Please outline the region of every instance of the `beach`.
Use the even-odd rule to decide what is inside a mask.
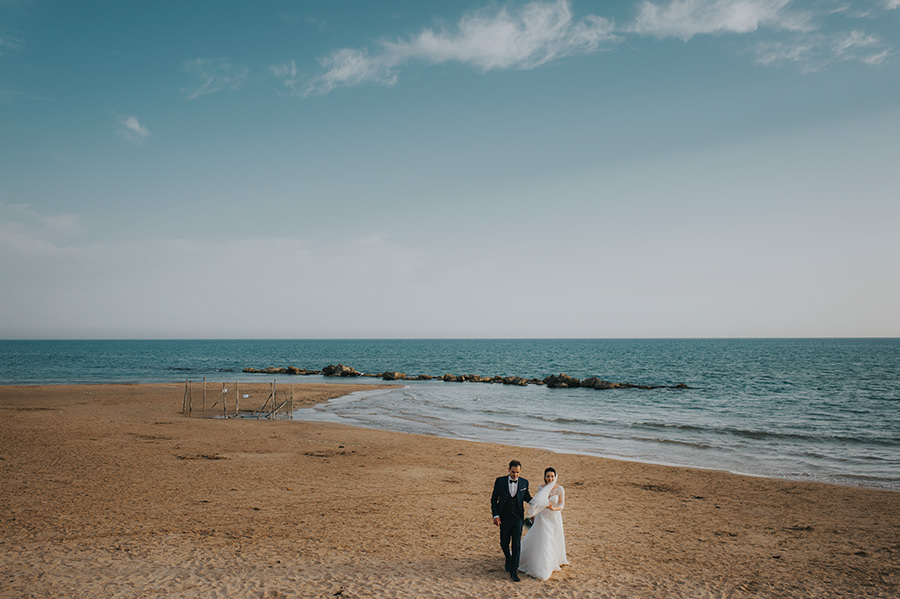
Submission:
[[[590,597],[900,597],[900,494],[893,491],[734,475],[722,471],[681,468],[296,420],[189,418],[182,414],[184,384],[0,386],[0,597],[263,597]],[[488,504],[492,484],[513,457],[523,462],[523,476],[537,484],[546,465],[556,467],[567,497],[564,516],[569,564],[545,583],[525,577],[519,584],[508,580]],[[296,384],[296,408],[367,388],[363,385]],[[264,399],[267,385],[241,385],[242,391]]]

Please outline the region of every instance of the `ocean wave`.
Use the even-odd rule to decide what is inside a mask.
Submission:
[[[592,424],[592,422],[584,420],[583,418],[556,417],[537,415],[531,415],[529,416],[546,422],[558,424]]]
[[[482,428],[492,430],[501,431],[505,431],[509,432],[518,430],[517,428],[511,427],[505,423],[486,423],[483,422],[479,423],[470,423],[467,425],[476,428]]]
[[[812,434],[771,430],[766,430],[724,426],[702,426],[689,424],[675,423],[639,422],[632,425],[635,429],[662,430],[670,430],[724,436],[734,436],[759,441],[771,440],[792,441],[804,444],[849,444],[872,445],[888,447],[900,447],[900,437],[891,438],[868,436],[854,436],[822,433],[822,431],[816,431]]]

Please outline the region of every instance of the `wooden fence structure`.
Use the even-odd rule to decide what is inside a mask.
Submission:
[[[235,380],[233,388],[229,388],[227,383],[222,383],[222,387],[215,396],[215,401],[207,408],[208,397],[206,376],[202,383],[202,397],[197,399],[198,407],[193,397],[193,381],[186,378],[183,401],[182,414],[189,417],[242,418],[293,419],[294,405],[293,385],[289,391],[282,391],[280,401],[277,386],[274,380],[270,383],[267,397],[264,403],[256,409],[241,408],[241,399],[250,400],[249,393],[241,395],[239,382]]]

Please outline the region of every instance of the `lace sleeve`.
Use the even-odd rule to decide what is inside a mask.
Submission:
[[[557,507],[561,510],[565,507],[565,492],[563,487],[559,486],[558,489],[558,503]]]

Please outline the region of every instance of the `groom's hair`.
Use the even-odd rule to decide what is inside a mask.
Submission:
[[[522,466],[520,461],[514,459],[509,462],[509,468],[511,469],[514,467],[520,467]]]

